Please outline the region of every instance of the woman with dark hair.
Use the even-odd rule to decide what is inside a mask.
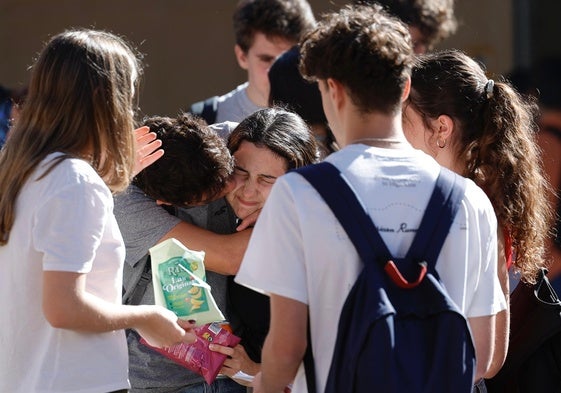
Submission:
[[[539,269],[544,265],[544,249],[552,215],[547,198],[548,184],[541,171],[539,148],[536,143],[535,104],[526,100],[506,82],[488,79],[480,65],[460,51],[444,51],[420,57],[412,73],[412,88],[408,99],[405,104],[403,125],[407,137],[411,144],[431,155],[442,165],[472,180],[483,189],[492,203],[499,223],[499,280],[507,300],[510,291],[508,269],[512,268],[524,282],[535,283]],[[491,366],[485,378],[490,378],[498,372],[504,362],[508,347],[509,318],[508,309],[496,314],[496,336]]]
[[[281,176],[289,170],[314,163],[318,158],[317,146],[315,140],[308,127],[301,117],[292,112],[276,108],[268,108],[257,112],[243,120],[232,132],[228,140],[228,148],[234,157],[235,163],[233,180],[235,184],[234,189],[227,194],[226,198],[238,218],[242,220],[252,213],[261,209],[277,177]]]
[[[122,274],[125,246],[113,213],[113,194],[126,189],[135,170],[134,94],[141,69],[135,53],[124,40],[107,32],[91,30],[72,30],[53,36],[34,65],[24,108],[0,154],[0,326],[0,392],[97,392],[126,391],[128,387],[128,357],[124,329],[133,328],[154,346],[168,346],[181,342],[193,342],[195,338],[189,322],[180,322],[173,312],[158,306],[125,306],[121,304]],[[144,130],[136,133],[142,144]]]
[[[234,159],[233,189],[223,198],[213,202],[204,208],[206,216],[205,223],[195,217],[201,208],[182,210],[179,216],[187,220],[194,221],[210,229],[217,227],[214,223],[227,218],[230,222],[230,232],[235,232],[239,221],[261,210],[277,178],[292,169],[312,164],[318,161],[318,151],[315,139],[306,123],[298,114],[282,109],[273,107],[260,110],[245,118],[230,134],[227,145]],[[228,285],[229,306],[226,313],[235,333],[241,337],[241,344],[232,348],[211,344],[211,349],[228,355],[221,372],[231,377],[240,371],[253,376],[260,370],[261,348],[269,327],[269,300],[266,296],[248,289],[234,282],[230,275]]]

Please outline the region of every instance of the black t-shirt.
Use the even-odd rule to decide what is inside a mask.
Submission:
[[[269,330],[270,312],[270,306],[269,297],[234,282],[234,276],[230,276],[228,282],[228,291],[229,307],[231,318],[230,322],[234,333],[242,339],[240,343],[244,348],[248,355],[254,362],[261,363],[261,352],[265,338]]]

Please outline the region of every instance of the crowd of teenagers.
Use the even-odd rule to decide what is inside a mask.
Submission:
[[[307,0],[240,0],[234,11],[235,55],[239,66],[247,72],[247,81],[229,92],[196,102],[175,117],[157,116],[135,117],[143,65],[134,47],[123,38],[102,30],[71,29],[51,37],[31,69],[31,77],[0,155],[0,392],[159,392],[163,393],[230,392],[487,392],[488,382],[500,372],[510,350],[510,295],[518,285],[535,285],[544,267],[557,275],[555,232],[555,190],[561,170],[548,144],[560,142],[544,126],[547,119],[537,97],[503,77],[488,75],[484,67],[459,49],[433,49],[457,29],[452,0],[356,0],[316,20]],[[372,221],[395,269],[389,277],[412,289],[429,280],[443,294],[448,312],[460,323],[442,327],[428,341],[450,336],[450,354],[425,352],[392,330],[367,330],[364,343],[340,334],[346,322],[366,325],[369,317],[347,311],[358,281],[380,279],[379,305],[394,293],[381,267],[368,279],[363,272],[372,271],[347,225],[365,230],[353,210],[344,210],[344,220],[308,176],[316,177],[341,197],[340,179],[359,201],[358,209]],[[203,250],[206,278],[217,304],[241,342],[233,347],[211,344],[210,350],[227,355],[219,375],[210,386],[202,377],[152,349],[194,342],[196,321],[179,319],[174,312],[155,304],[149,249],[173,237],[192,250]],[[426,220],[441,226],[441,215],[425,216],[425,211],[449,180],[456,199],[440,244],[415,284],[406,262]],[[357,360],[357,367],[336,363],[341,347]],[[408,364],[418,357],[424,364],[414,376]],[[409,361],[392,356],[407,345]],[[465,330],[467,340],[451,342]],[[387,324],[408,324],[407,317]],[[451,349],[462,344],[460,357]],[[376,351],[391,357],[375,359]],[[338,199],[346,209],[350,200]]]

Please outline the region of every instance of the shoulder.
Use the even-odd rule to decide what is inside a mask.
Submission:
[[[483,190],[470,179],[466,179],[466,188],[465,192],[464,201],[467,207],[475,212],[479,214],[487,215],[491,216],[495,218],[494,210],[490,200]]]
[[[229,100],[236,96],[245,95],[245,92],[248,86],[248,82],[246,82],[239,85],[235,88],[229,92],[225,94],[218,97],[218,102],[221,103]]]
[[[462,206],[458,212],[457,221],[461,228],[473,234],[478,234],[477,236],[483,241],[487,243],[497,236],[497,220],[495,212],[491,202],[483,190],[470,179],[466,179],[466,188],[464,197],[462,201]]]
[[[201,206],[187,207],[189,208],[181,207],[177,209],[177,217],[183,221],[191,223],[197,226],[202,228],[206,228],[209,216],[209,205],[199,205]]]
[[[55,153],[49,155],[39,164],[38,171],[38,176],[42,175],[52,167],[51,173],[59,177],[65,177],[70,180],[75,179],[74,181],[83,181],[95,183],[102,182],[101,178],[89,163],[81,159],[75,158],[66,158],[62,159],[62,154]],[[58,159],[60,162],[56,163]]]
[[[168,213],[167,211],[157,204],[155,200],[145,194],[141,189],[134,185],[130,185],[125,191],[115,196],[115,215],[118,221],[125,221],[130,222],[135,221],[135,216],[140,222],[161,221],[168,222],[172,226],[177,224],[180,220],[176,217]]]
[[[234,90],[218,99],[216,122],[221,122],[227,120],[236,122],[240,122],[248,116],[262,108],[258,106],[250,100],[247,94],[247,84],[242,84]]]
[[[272,188],[264,208],[270,211],[274,211],[276,215],[280,215],[285,216],[294,214],[298,216],[308,214],[318,206],[322,204],[323,199],[315,188],[305,178],[297,172],[291,171],[278,178]]]
[[[228,121],[223,121],[223,122],[211,124],[210,127],[213,130],[224,140],[227,141],[228,138],[232,131],[236,128],[239,123],[238,122]]]
[[[128,204],[142,201],[143,202],[151,202],[151,204],[155,204],[155,201],[144,193],[140,188],[132,184],[128,188],[120,193],[115,196],[116,204],[123,205],[123,206]]]
[[[82,194],[88,193],[97,195],[99,198],[112,200],[111,192],[103,180],[90,164],[83,160],[75,158],[65,158],[57,163],[57,159],[61,158],[61,154],[55,153],[48,156],[40,163],[33,177],[36,180],[41,180],[36,184],[39,184],[51,194],[74,192]]]
[[[149,251],[147,250],[154,245],[173,228],[180,223],[180,219],[169,213],[152,199],[144,194],[138,187],[131,185],[122,193],[114,197],[115,201],[114,214],[127,249],[125,262],[132,266]]]

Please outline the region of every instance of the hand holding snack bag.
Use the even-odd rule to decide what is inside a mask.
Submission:
[[[209,343],[214,343],[226,346],[233,347],[239,343],[240,338],[230,333],[228,325],[215,322],[198,327],[194,329],[197,339],[194,344],[181,344],[166,348],[159,348],[151,347],[156,351],[189,369],[203,376],[206,382],[210,385],[214,381],[226,359],[226,355],[208,349]],[[140,340],[143,344],[148,345],[143,339]]]
[[[141,338],[141,342],[179,364],[203,376],[207,384],[212,384],[226,359],[227,355],[209,350],[209,343],[215,343],[225,346],[234,347],[239,343],[240,338],[232,334],[224,316],[217,306],[211,292],[211,288],[206,281],[206,276],[204,264],[204,252],[190,250],[173,237],[155,246],[150,249],[155,300],[156,304],[161,305],[172,311],[181,319],[196,321],[197,327],[193,329],[197,337],[196,341],[191,344],[181,344],[166,348],[154,348]]]
[[[210,286],[206,282],[206,276],[204,264],[204,252],[190,250],[173,237],[155,246],[150,249],[155,301],[157,305],[163,306],[174,312],[180,319],[195,320],[198,326],[218,321],[225,320],[224,316],[218,308],[212,295]]]

